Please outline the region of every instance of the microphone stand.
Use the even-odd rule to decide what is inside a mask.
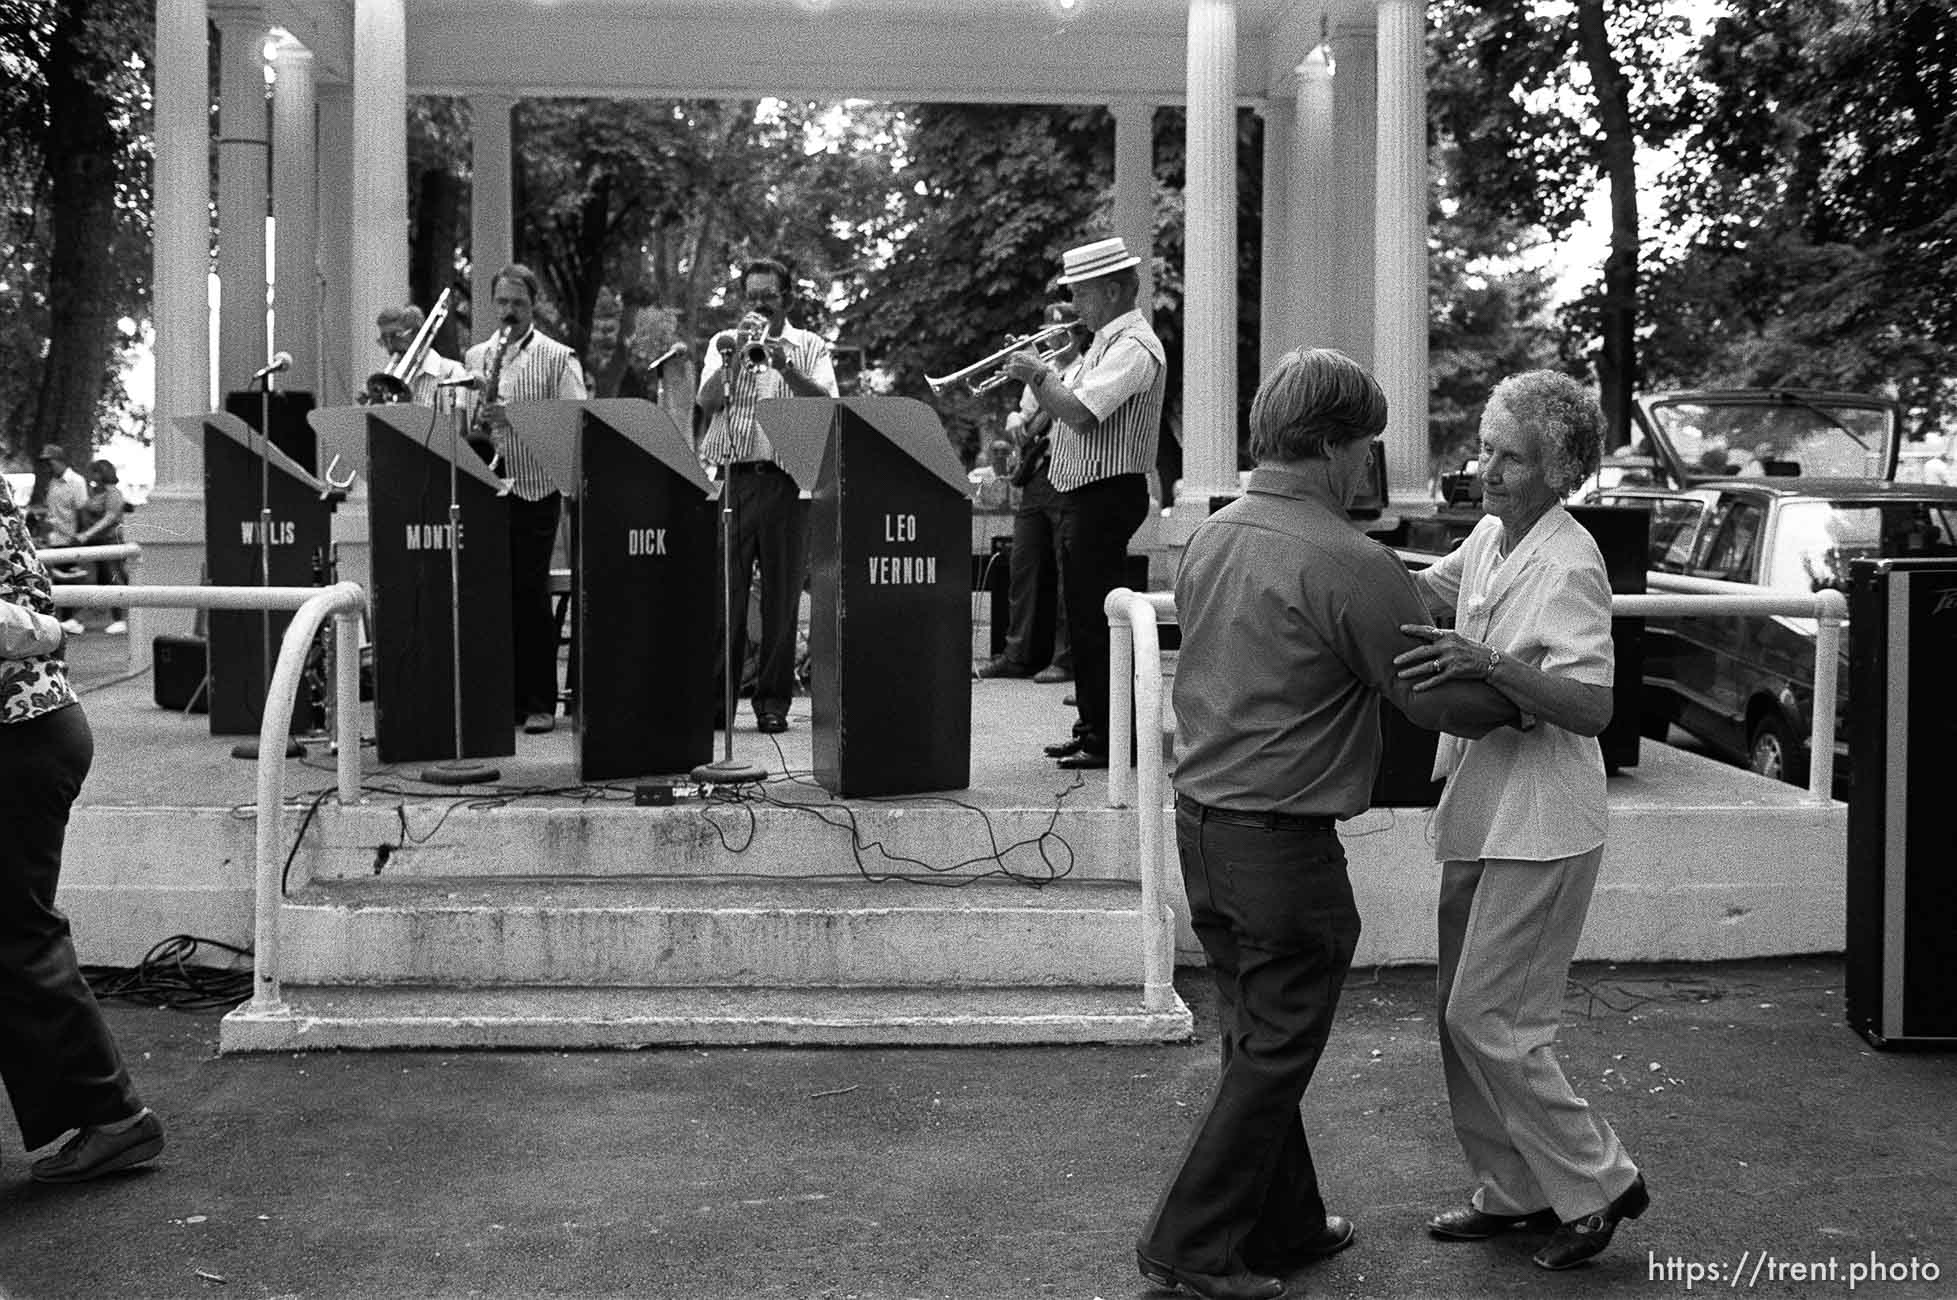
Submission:
[[[761,781],[767,774],[764,768],[734,759],[732,734],[737,687],[737,669],[734,652],[732,593],[732,550],[734,509],[732,488],[733,476],[730,462],[723,466],[720,484],[720,547],[722,559],[723,649],[723,756],[719,761],[695,767],[690,774],[693,780],[704,785],[734,785]],[[728,374],[723,363],[723,377]]]
[[[261,449],[260,499],[258,517],[259,569],[261,588],[271,588],[269,536],[271,519],[269,496],[271,438],[270,434],[272,397],[278,364],[277,358],[261,377],[261,415],[259,432],[262,442]],[[261,723],[272,683],[274,658],[272,648],[271,611],[265,608],[261,611],[261,662],[262,670]],[[230,751],[233,758],[254,759],[259,757],[259,739],[254,737],[239,741]],[[285,757],[303,757],[306,749],[296,737],[288,734]]]
[[[459,417],[451,391],[440,400],[447,402],[450,437],[449,462],[448,542],[452,688],[453,758],[423,768],[420,779],[428,783],[450,786],[498,781],[501,770],[486,763],[464,757],[461,645],[459,540],[460,511],[458,490]]]

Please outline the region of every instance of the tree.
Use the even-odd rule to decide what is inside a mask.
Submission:
[[[1949,377],[1957,357],[1957,282],[1950,273],[1957,232],[1957,14],[1945,0],[1735,0],[1701,45],[1692,108],[1697,127],[1682,140],[1669,216],[1690,238],[1669,252],[1658,276],[1667,301],[1676,304],[1653,341],[1653,362],[1683,381],[1895,390],[1911,409],[1919,433],[1950,417],[1957,402]]]
[[[1429,49],[1430,118],[1439,141],[1450,146],[1448,188],[1465,208],[1560,236],[1576,224],[1596,178],[1607,181],[1612,207],[1611,251],[1599,285],[1579,299],[1565,317],[1571,326],[1602,338],[1595,365],[1615,443],[1628,437],[1629,398],[1639,378],[1636,353],[1640,239],[1635,162],[1638,150],[1665,146],[1679,132],[1682,84],[1665,52],[1685,39],[1686,25],[1665,0],[1610,4],[1603,0],[1445,0],[1437,5]],[[1626,63],[1619,50],[1638,50],[1644,57]]]
[[[8,0],[0,9],[0,194],[7,204],[7,227],[0,234],[0,303],[9,320],[0,340],[0,433],[15,455],[49,441],[62,443],[77,463],[86,463],[100,437],[114,426],[116,411],[107,399],[119,391],[118,320],[142,315],[147,293],[149,193],[139,147],[148,124],[149,99],[145,76],[154,31],[148,0]]]

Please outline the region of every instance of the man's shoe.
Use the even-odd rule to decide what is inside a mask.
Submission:
[[[1487,1240],[1513,1231],[1530,1231],[1549,1232],[1559,1226],[1554,1211],[1547,1208],[1527,1214],[1509,1215],[1486,1212],[1470,1205],[1438,1214],[1428,1221],[1427,1228],[1431,1235],[1444,1240],[1463,1241]]]
[[[106,635],[126,635],[128,628],[125,620],[117,620],[107,624],[103,630]]]
[[[1351,1245],[1356,1237],[1354,1225],[1342,1216],[1328,1214],[1320,1230],[1309,1239],[1270,1259],[1257,1258],[1254,1263],[1258,1271],[1280,1276],[1288,1275],[1311,1263],[1338,1253]]]
[[[60,621],[60,626],[70,636],[84,635],[87,630],[85,625],[76,618],[70,617]]]
[[[1005,678],[1023,678],[1033,675],[1030,670],[1020,665],[1013,663],[1002,655],[993,658],[977,666],[974,671],[975,676],[982,679]]]
[[[1040,684],[1053,684],[1074,681],[1074,674],[1071,669],[1063,668],[1050,664],[1033,675],[1033,680]]]
[[[546,734],[552,732],[555,726],[555,718],[553,714],[537,712],[526,715],[522,728],[526,734]]]
[[[1138,1251],[1137,1264],[1142,1277],[1152,1286],[1165,1291],[1183,1290],[1207,1300],[1272,1300],[1285,1294],[1286,1288],[1283,1280],[1246,1271],[1225,1275],[1213,1275],[1190,1272],[1155,1261]]]
[[[1628,1189],[1601,1211],[1560,1224],[1544,1247],[1533,1256],[1533,1262],[1547,1270],[1558,1271],[1576,1266],[1599,1254],[1609,1245],[1618,1222],[1626,1218],[1637,1218],[1649,1207],[1650,1198],[1643,1178],[1640,1174]]]
[[[147,1162],[160,1154],[164,1146],[164,1134],[161,1122],[145,1108],[131,1125],[118,1131],[92,1126],[82,1127],[56,1153],[33,1162],[29,1171],[34,1180],[51,1183],[72,1183],[85,1181]]]
[[[1060,757],[1057,761],[1057,767],[1062,770],[1101,770],[1109,768],[1109,756],[1105,753],[1082,748],[1073,753]]]
[[[1043,753],[1049,758],[1063,758],[1080,752],[1084,747],[1084,741],[1076,735],[1063,742],[1043,746]]]
[[[757,731],[766,734],[776,734],[786,732],[789,728],[788,720],[784,714],[772,712],[765,712],[757,715]]]

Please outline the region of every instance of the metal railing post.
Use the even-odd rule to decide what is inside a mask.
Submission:
[[[1133,796],[1135,776],[1126,758],[1132,746],[1135,724],[1131,711],[1134,700],[1134,677],[1137,667],[1130,627],[1132,588],[1118,587],[1109,592],[1104,601],[1104,612],[1109,625],[1109,756],[1107,806],[1114,808],[1127,807]]]
[[[1839,682],[1839,663],[1842,635],[1848,616],[1847,598],[1840,592],[1831,589],[1817,593],[1815,614],[1817,626],[1810,746],[1809,794],[1819,802],[1833,799]]]

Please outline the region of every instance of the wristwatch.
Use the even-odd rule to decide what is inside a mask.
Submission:
[[[1491,647],[1487,659],[1483,678],[1490,678],[1503,661],[1503,655],[1499,649]]]

